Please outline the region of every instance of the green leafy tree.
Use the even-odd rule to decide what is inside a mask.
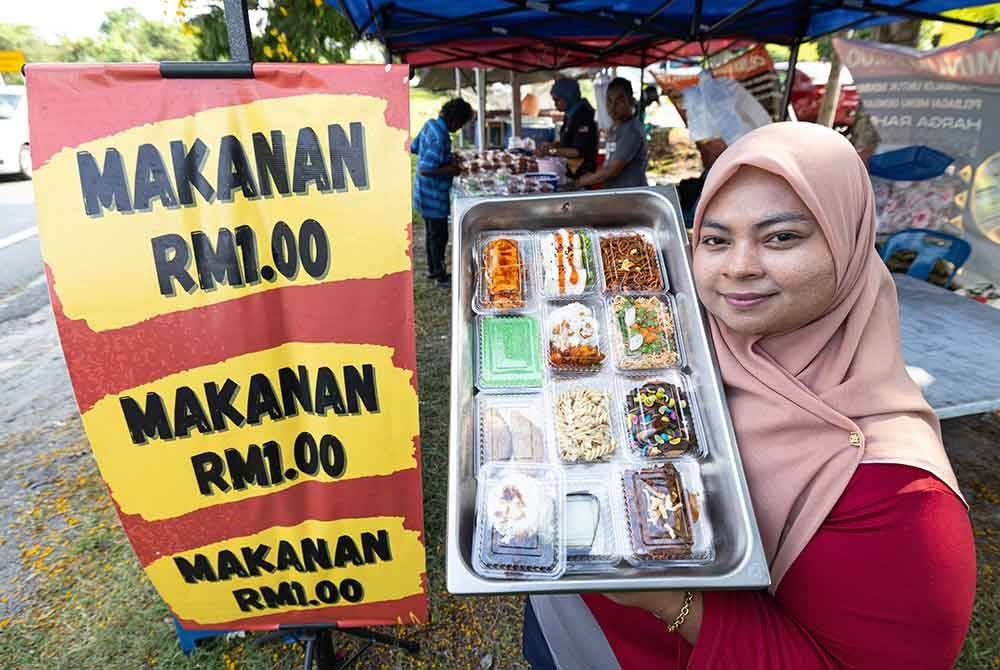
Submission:
[[[100,28],[98,38],[72,41],[64,40],[66,50],[77,55],[76,60],[92,60],[108,62],[130,62],[176,60],[189,60],[194,58],[196,51],[194,39],[182,32],[180,25],[150,20],[131,7],[107,12],[106,17]]]
[[[4,24],[0,23],[0,51],[21,51],[29,61],[50,61],[56,59],[56,48],[48,44],[38,35],[33,27],[26,25]]]
[[[180,25],[150,20],[131,7],[107,12],[96,36],[77,38],[62,37],[57,44],[49,44],[38,35],[31,26],[0,24],[0,50],[21,50],[28,61],[41,62],[134,62],[172,60],[190,60],[196,55],[196,42],[192,37],[183,33]]]
[[[355,40],[352,27],[345,17],[321,0],[278,0],[264,1],[250,0],[249,5],[256,15],[261,14],[254,31],[253,44],[254,59],[260,61],[339,63],[347,60]],[[216,60],[229,58],[228,40],[221,0],[213,0],[213,4],[203,13],[189,17],[184,30],[197,39],[197,56],[203,60]],[[188,12],[189,0],[179,0],[179,12]]]

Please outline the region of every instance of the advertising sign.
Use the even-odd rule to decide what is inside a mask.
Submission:
[[[962,236],[970,242],[974,250],[964,269],[1000,284],[1000,124],[1000,35],[995,33],[939,50],[924,52],[898,46],[835,38],[834,43],[845,66],[851,71],[864,107],[880,137],[879,150],[919,144],[936,149],[955,159],[948,175],[939,179],[931,190],[950,199],[953,209],[946,221],[926,208],[913,211],[914,221],[907,227],[937,227]]]
[[[38,222],[51,299],[72,383],[93,453],[136,554],[147,575],[181,623],[189,629],[265,629],[282,625],[334,623],[349,626],[426,621],[426,591],[413,311],[406,68],[361,65],[341,66],[257,64],[254,79],[162,79],[156,65],[28,65],[27,78]]]

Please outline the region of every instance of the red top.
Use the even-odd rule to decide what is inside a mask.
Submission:
[[[827,668],[951,668],[958,655],[970,621],[975,588],[975,546],[967,511],[958,497],[940,481],[923,470],[895,464],[861,464],[826,521],[788,571],[773,598],[765,591],[704,592],[703,623],[694,649],[645,610],[617,605],[600,595],[582,596],[606,635],[623,670],[698,670],[709,668],[764,670]]]

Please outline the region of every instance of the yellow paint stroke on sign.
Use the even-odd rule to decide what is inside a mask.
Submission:
[[[282,612],[375,603],[396,600],[422,592],[421,576],[425,570],[424,549],[417,532],[405,529],[401,517],[372,517],[329,521],[308,520],[293,527],[273,527],[249,536],[232,538],[193,550],[159,558],[146,567],[146,574],[177,616],[201,624],[215,624]]]
[[[395,473],[417,467],[414,440],[419,431],[417,394],[411,384],[412,371],[393,366],[391,348],[376,345],[290,343],[181,372],[100,400],[82,418],[104,480],[124,514],[138,514],[147,520],[169,519],[206,507],[273,493],[309,480],[327,482]],[[238,387],[228,404],[248,421],[240,427],[227,417],[213,416],[208,383],[224,395],[228,378]],[[290,374],[299,375],[299,365],[305,368],[311,412],[294,402],[295,416],[288,415],[285,394],[292,387]],[[143,443],[135,443],[121,398],[141,409],[153,436],[139,431]],[[360,394],[352,397],[352,390],[370,391],[374,386],[378,411],[373,411]],[[194,426],[182,435],[183,425],[195,425],[199,410],[207,417],[207,433]],[[248,423],[255,410],[266,407],[280,415],[262,414],[256,426]],[[164,422],[158,420],[150,392],[162,400]],[[366,365],[371,373],[367,386],[357,382]],[[317,414],[320,393],[329,407],[323,416]],[[320,385],[319,380],[332,378],[319,369],[327,368],[335,382]],[[266,405],[269,386],[278,405]],[[224,430],[216,430],[215,418],[224,422]],[[132,407],[133,426],[141,425]],[[289,368],[282,383],[279,368]],[[329,394],[333,385],[340,402]],[[344,372],[347,365],[359,373]]]
[[[312,94],[205,110],[190,116],[144,125],[58,152],[34,174],[36,193],[61,194],[39,199],[37,205],[40,234],[45,260],[52,269],[55,289],[69,319],[84,319],[96,332],[127,326],[159,315],[210,305],[283,286],[303,285],[357,278],[375,278],[410,269],[408,229],[411,220],[409,160],[404,149],[407,131],[385,124],[386,99],[366,96]],[[363,125],[368,186],[361,189],[341,163],[345,190],[320,192],[315,182],[305,183],[305,193],[280,194],[276,185],[270,195],[247,199],[238,187],[228,203],[214,196],[210,203],[194,188],[192,205],[166,207],[159,196],[151,199],[147,211],[121,211],[109,195],[100,206],[96,196],[91,199],[99,214],[87,215],[78,157],[86,151],[105,176],[109,148],[119,153],[129,193],[135,195],[140,146],[147,161],[158,152],[165,168],[160,173],[178,194],[171,143],[180,139],[188,152],[200,138],[206,150],[200,172],[214,190],[221,180],[219,162],[223,138],[231,134],[240,144],[260,194],[262,178],[253,136],[256,132],[274,148],[272,130],[283,133],[288,180],[292,182],[300,130],[313,129],[324,161],[330,162],[329,127],[338,124],[349,138],[351,122]],[[245,247],[254,247],[261,276],[254,282],[218,281],[206,289],[199,270],[209,271],[210,262],[197,263],[193,234],[204,233],[216,253],[220,235],[234,235],[240,225],[252,229],[254,242],[240,247],[235,255],[246,273]],[[198,285],[190,292],[173,279],[173,295],[164,295],[154,256],[153,240],[157,238],[164,261],[176,257],[175,247],[165,247],[170,235],[177,235],[191,251],[186,270]],[[315,253],[316,239],[302,233],[303,222],[312,219],[325,231],[330,253],[326,270],[304,271],[302,246]],[[289,264],[290,247],[297,247],[298,264]],[[276,271],[283,263],[288,272]]]
[[[957,194],[954,198],[954,202],[960,209],[964,209],[966,205],[968,196],[968,192],[964,191]]]

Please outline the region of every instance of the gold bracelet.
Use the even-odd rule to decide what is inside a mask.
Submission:
[[[668,632],[676,632],[684,622],[690,611],[690,606],[693,600],[693,592],[687,590],[678,615],[673,622],[667,625]]]

